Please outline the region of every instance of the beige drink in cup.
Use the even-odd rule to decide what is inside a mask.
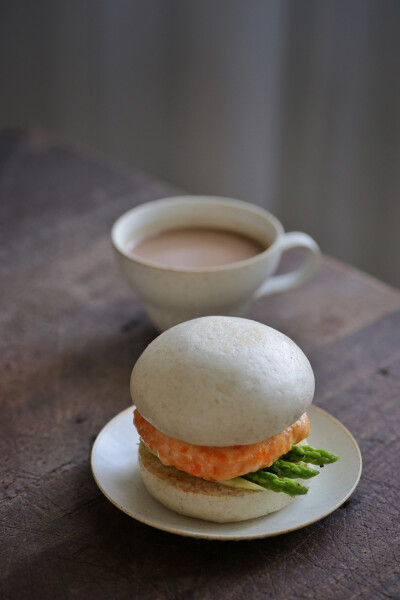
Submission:
[[[162,331],[180,322],[206,315],[244,316],[254,300],[263,296],[292,289],[306,282],[316,271],[320,252],[316,243],[309,235],[299,232],[285,233],[282,224],[266,210],[248,203],[227,198],[196,196],[180,196],[150,202],[139,206],[122,215],[113,226],[111,236],[120,265],[128,280],[141,299],[150,318],[156,328]],[[301,265],[287,274],[273,275],[284,251],[296,247],[306,248],[307,252]]]

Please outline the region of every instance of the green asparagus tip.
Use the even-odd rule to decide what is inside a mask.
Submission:
[[[279,459],[269,467],[262,470],[269,472],[285,477],[293,479],[308,479],[313,477],[319,474],[319,471],[304,465],[300,465]]]
[[[339,457],[331,452],[321,449],[316,449],[310,446],[293,446],[291,450],[281,458],[286,461],[291,462],[303,462],[321,466],[326,464],[330,464],[337,461]]]
[[[302,495],[307,494],[308,488],[291,479],[278,476],[272,473],[259,470],[259,471],[245,475],[243,475],[244,478],[265,488],[277,492],[282,492],[292,496]]]

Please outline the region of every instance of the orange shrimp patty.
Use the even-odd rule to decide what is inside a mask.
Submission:
[[[248,445],[240,445],[220,447],[195,445],[165,435],[152,425],[135,408],[134,413],[134,423],[139,434],[147,447],[157,455],[162,464],[175,467],[192,475],[211,481],[225,481],[269,466],[284,454],[290,450],[293,445],[304,439],[309,435],[310,423],[306,412],[293,424],[278,434],[264,441]]]

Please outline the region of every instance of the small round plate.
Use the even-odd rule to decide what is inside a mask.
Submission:
[[[305,496],[300,496],[291,504],[278,512],[262,517],[237,523],[220,524],[183,516],[168,509],[153,498],[147,491],[140,477],[138,463],[138,449],[139,437],[133,424],[133,407],[128,408],[120,413],[106,424],[99,434],[93,446],[91,458],[92,471],[96,482],[103,494],[118,508],[132,517],[146,524],[159,529],[181,535],[202,538],[224,540],[236,540],[260,538],[274,536],[296,530],[318,521],[338,508],[352,493],[357,485],[361,475],[362,461],[359,447],[350,432],[336,419],[320,408],[311,406],[308,412],[311,424],[311,433],[308,439],[310,445],[324,448],[340,455],[340,459],[335,463],[321,469],[321,473],[313,479],[309,493]]]

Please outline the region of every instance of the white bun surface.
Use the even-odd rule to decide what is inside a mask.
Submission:
[[[187,516],[221,523],[242,521],[262,516],[281,509],[290,504],[294,499],[285,493],[278,493],[268,490],[256,491],[230,487],[222,484],[209,482],[190,475],[171,467],[167,467],[161,464],[159,460],[144,448],[140,446],[139,453],[139,463],[141,476],[149,493],[164,505],[178,513]],[[301,481],[302,485],[309,485],[309,482]]]
[[[279,433],[299,419],[311,403],[314,393],[314,375],[308,359],[296,344],[285,335],[265,325],[246,319],[216,316],[200,318],[180,324],[164,332],[147,347],[135,365],[131,378],[131,393],[133,401],[141,415],[166,435],[197,445],[222,446],[249,444],[259,442]]]

